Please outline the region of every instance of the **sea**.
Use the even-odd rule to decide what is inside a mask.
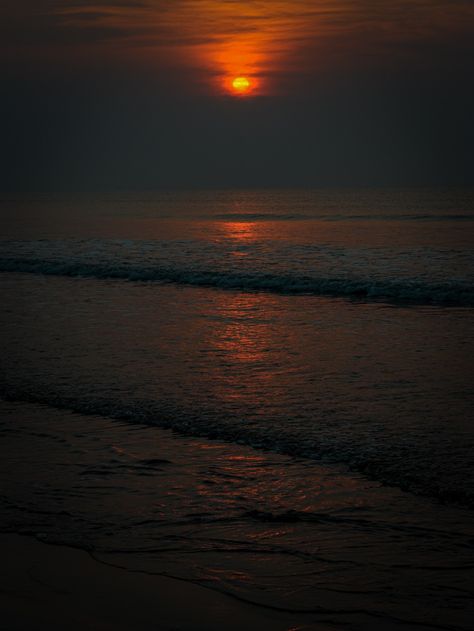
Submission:
[[[317,190],[241,190],[72,194],[3,194],[0,198],[0,423],[1,531],[31,534],[41,540],[84,548],[102,563],[187,580],[259,606],[350,629],[471,629],[474,618],[474,387],[474,189],[321,189]]]

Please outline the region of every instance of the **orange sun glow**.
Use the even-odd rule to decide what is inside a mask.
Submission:
[[[234,78],[231,85],[236,93],[243,94],[249,91],[251,87],[251,84],[248,78],[241,76]]]

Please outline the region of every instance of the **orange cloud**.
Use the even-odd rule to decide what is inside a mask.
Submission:
[[[54,21],[48,27],[56,33],[49,41],[55,41],[95,57],[116,57],[127,61],[138,59],[171,70],[181,68],[204,86],[213,86],[212,91],[227,92],[235,76],[244,76],[250,79],[254,95],[277,91],[285,78],[314,73],[315,69],[354,64],[355,58],[363,64],[380,63],[382,59],[392,60],[409,56],[423,56],[423,46],[433,46],[465,36],[474,16],[473,4],[464,0],[395,0],[388,2],[365,0],[148,0],[134,2],[125,0],[77,0],[73,2],[46,2],[50,6],[41,12],[30,0],[18,0],[34,7],[33,11],[44,21],[46,14]]]

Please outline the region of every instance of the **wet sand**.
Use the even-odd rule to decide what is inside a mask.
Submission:
[[[276,631],[294,629],[321,630],[333,628],[325,625],[311,626],[298,618],[241,603],[229,597],[185,581],[124,570],[100,563],[85,551],[39,542],[33,538],[12,534],[0,535],[0,550],[2,561],[2,572],[0,578],[0,627],[1,631],[78,630],[106,631],[111,630],[210,631],[256,629]]]

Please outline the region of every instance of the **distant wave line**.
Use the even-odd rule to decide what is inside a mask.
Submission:
[[[202,218],[209,220],[247,222],[268,221],[363,221],[474,221],[474,214],[382,214],[361,214],[357,215],[351,214],[330,213],[318,215],[304,214],[250,213],[222,213],[224,214],[206,215]]]

